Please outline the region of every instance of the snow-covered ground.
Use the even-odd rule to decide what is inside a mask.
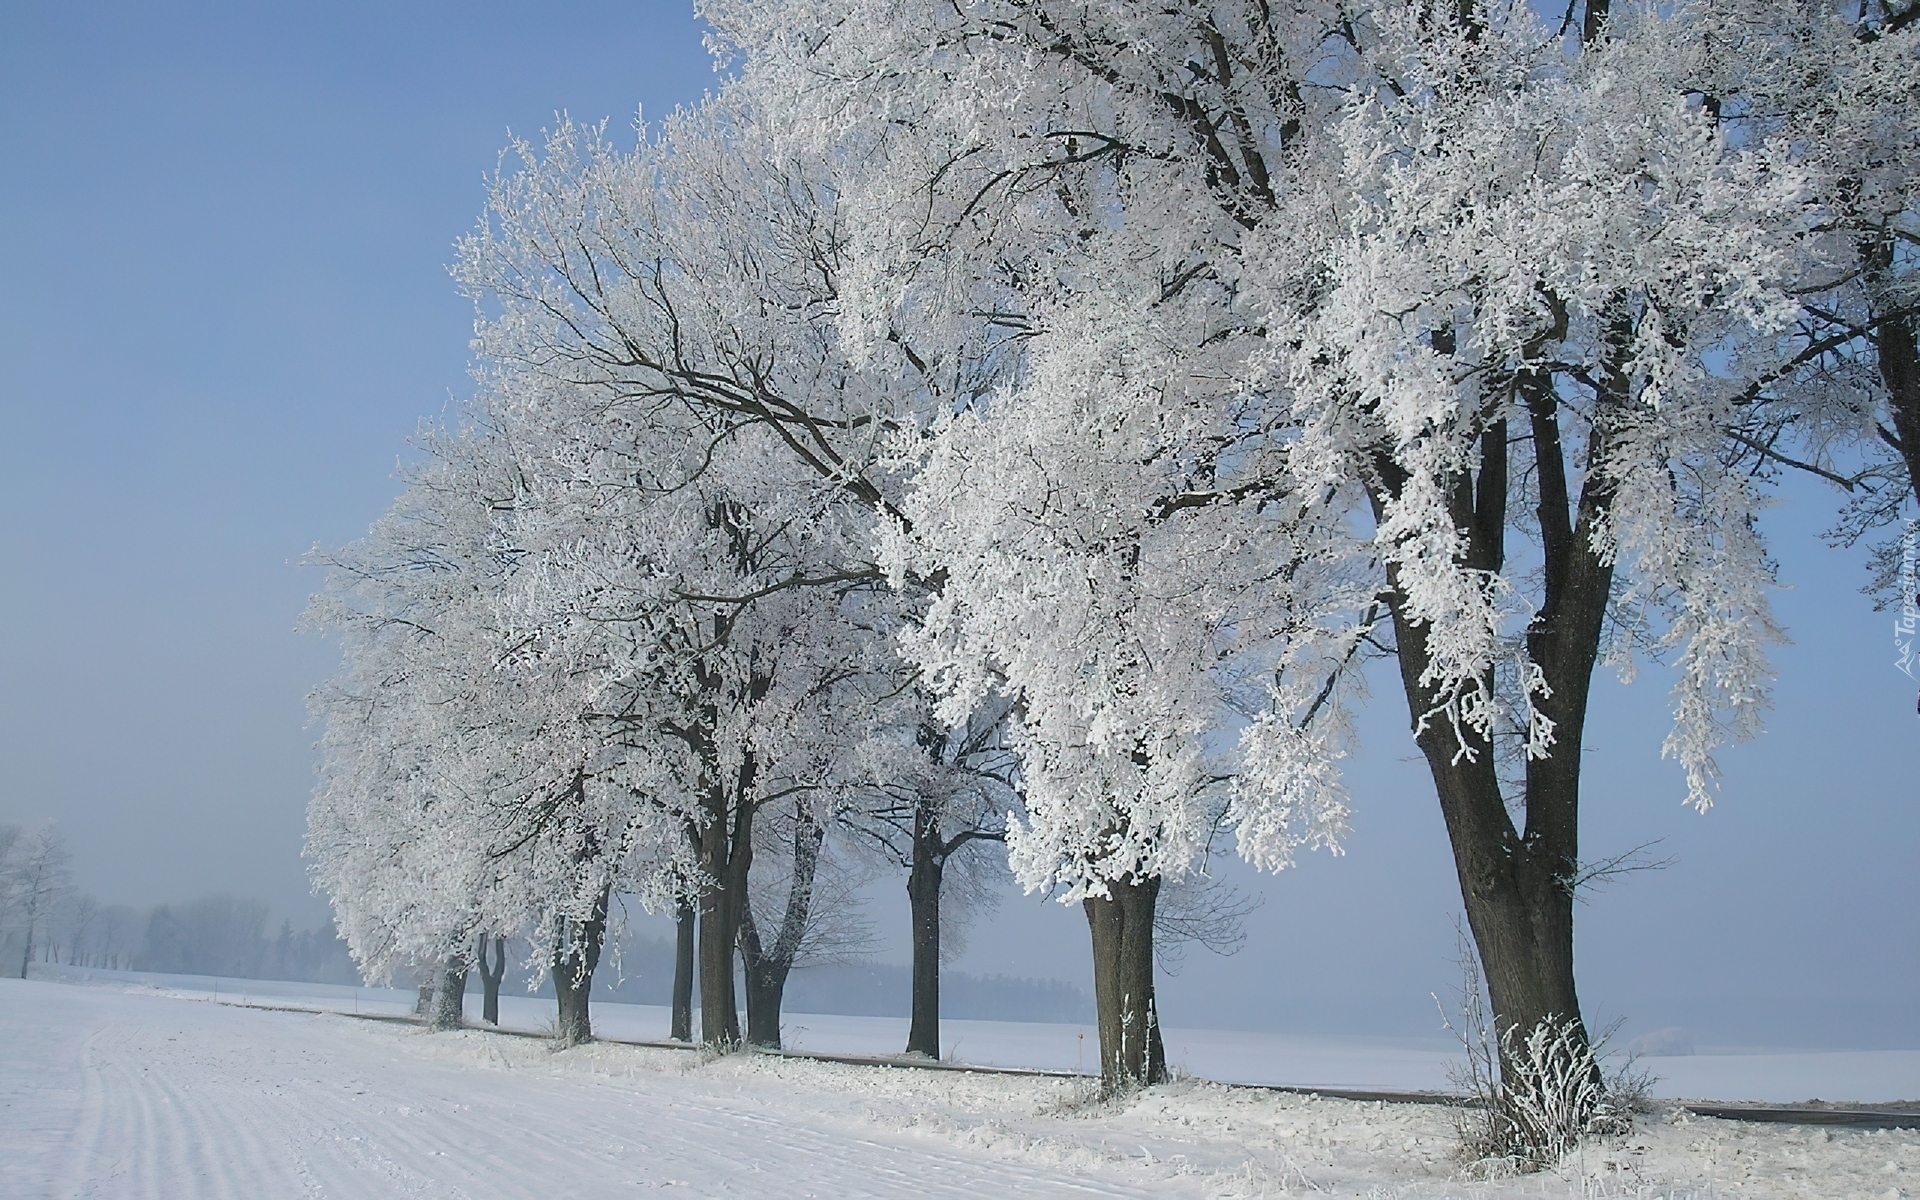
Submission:
[[[409,1025],[193,1002],[154,989],[0,980],[0,1196],[172,1198],[618,1196],[640,1194],[776,1197],[1215,1197],[1302,1194],[1407,1198],[1447,1197],[1896,1197],[1920,1194],[1920,1133],[1751,1125],[1672,1114],[1646,1119],[1629,1139],[1588,1148],[1555,1172],[1490,1184],[1458,1179],[1448,1112],[1440,1107],[1339,1101],[1186,1082],[1151,1090],[1122,1108],[1085,1102],[1084,1084],[1070,1080],[879,1069],[745,1054],[713,1059],[696,1053],[604,1044],[557,1052],[541,1041],[472,1031],[433,1035]],[[399,995],[345,990],[347,1003],[394,1004]],[[650,1020],[648,1009],[622,1015],[609,1006],[607,1022]],[[241,999],[288,1002],[240,986]]]
[[[1456,1044],[1446,1039],[1327,1037],[1177,1028],[1165,1032],[1170,1064],[1190,1075],[1210,1081],[1354,1090],[1447,1091]],[[1649,1057],[1638,1062],[1658,1077],[1651,1094],[1663,1098],[1738,1102],[1792,1103],[1809,1100],[1868,1103],[1920,1100],[1920,1050],[1864,1052],[1707,1048],[1694,1055]],[[415,996],[401,990],[57,968],[60,976],[76,982],[144,986],[180,996],[261,1005],[283,1005],[391,1015],[410,1014]],[[943,1057],[972,1064],[1077,1071],[1096,1069],[1092,1026],[950,1020],[943,1022]],[[903,1049],[908,1031],[907,1019],[788,1013],[783,1024],[785,1043],[794,1049],[834,1054],[893,1055]],[[667,1039],[670,1027],[667,1008],[594,1001],[592,1015],[595,1032],[605,1038],[642,1041]],[[551,999],[502,995],[502,1026],[535,1033],[550,1026],[554,1011]],[[479,996],[468,997],[468,1013],[478,1015]]]

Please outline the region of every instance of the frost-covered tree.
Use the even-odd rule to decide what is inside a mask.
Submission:
[[[819,891],[822,851],[828,826],[809,797],[802,795],[784,812],[763,807],[757,815],[763,830],[757,837],[763,847],[776,826],[777,845],[790,851],[776,891],[750,885],[741,905],[738,937],[747,1013],[746,1042],[775,1050],[781,1047],[781,1008],[785,985],[791,969],[803,959],[809,938],[821,916]],[[763,938],[760,922],[774,916]]]
[[[19,897],[15,872],[15,853],[21,846],[22,829],[18,824],[0,823],[0,951],[11,952],[12,940],[17,934],[17,906]]]
[[[1788,143],[1805,169],[1818,223],[1792,290],[1800,302],[1785,362],[1749,386],[1748,418],[1738,432],[1766,468],[1807,469],[1845,488],[1850,499],[1836,534],[1849,543],[1901,518],[1920,495],[1920,343],[1920,77],[1920,5],[1876,2],[1844,9],[1813,1],[1752,7],[1703,62],[1700,98],[1737,137]],[[1896,584],[1899,538],[1878,547],[1875,589]]]
[[[482,304],[480,388],[456,432],[422,440],[431,458],[394,511],[358,547],[325,556],[333,586],[316,605],[318,622],[345,630],[346,671],[319,699],[327,721],[328,773],[313,808],[310,853],[364,962],[460,963],[481,930],[523,930],[551,955],[564,1026],[584,998],[615,894],[638,893],[647,905],[698,901],[704,1038],[739,1041],[732,983],[758,817],[765,807],[804,798],[829,815],[862,761],[855,749],[886,717],[901,682],[869,549],[870,501],[795,448],[778,424],[682,397],[646,362],[600,360],[607,338],[621,357],[666,348],[752,380],[850,392],[852,374],[819,354],[810,315],[769,309],[769,274],[749,271],[762,258],[802,275],[816,268],[784,247],[741,244],[764,233],[766,206],[728,227],[709,213],[708,170],[740,172],[750,160],[686,118],[663,143],[618,156],[593,135],[565,125],[496,187],[486,223],[464,246],[458,273]]]
[[[856,361],[842,352],[834,317],[845,258],[829,172],[774,153],[751,107],[728,97],[674,117],[633,151],[617,151],[597,132],[564,125],[497,182],[484,226],[464,244],[456,273],[482,306],[479,337],[501,405],[492,419],[551,458],[525,474],[556,527],[574,521],[569,549],[550,558],[532,627],[559,628],[558,612],[616,646],[621,705],[605,708],[606,721],[655,746],[653,793],[685,797],[685,828],[693,849],[704,1038],[737,1040],[732,966],[751,869],[756,814],[767,804],[803,795],[838,800],[868,776],[866,745],[906,718],[913,693],[890,637],[906,614],[873,562],[875,530],[897,485],[875,462],[874,445],[928,404],[935,386],[970,386],[972,360],[897,346]]]
[[[671,844],[660,835],[671,819],[658,805],[638,800],[623,773],[629,750],[598,721],[595,677],[525,627],[515,587],[535,547],[519,536],[517,508],[526,497],[508,444],[476,430],[421,439],[430,456],[394,509],[356,546],[316,557],[329,567],[328,589],[315,599],[313,623],[342,632],[343,670],[313,701],[325,723],[322,781],[309,811],[308,851],[318,885],[333,898],[342,930],[365,970],[378,975],[405,961],[431,972],[457,974],[482,931],[511,930],[525,934],[554,972],[562,1035],[574,1041],[590,1035],[586,997],[613,891],[651,896],[671,859]]]
[[[129,969],[138,944],[140,929],[139,916],[132,907],[125,905],[108,905],[100,911],[92,944],[92,965],[119,970]]]
[[[475,961],[481,975],[483,999],[482,1017],[488,1024],[499,1026],[499,992],[506,973],[507,960],[505,935],[483,933],[478,939]]]
[[[529,628],[569,630],[554,651],[578,638],[601,647],[607,659],[595,669],[604,699],[593,718],[626,746],[625,785],[660,808],[662,839],[693,851],[692,869],[678,874],[698,889],[704,1037],[715,1042],[739,1039],[730,986],[760,816],[769,806],[818,795],[828,811],[853,758],[843,747],[863,734],[874,702],[894,687],[889,679],[866,680],[890,661],[874,633],[845,616],[861,599],[843,588],[777,586],[779,581],[813,571],[813,558],[835,542],[828,528],[758,487],[778,474],[779,462],[738,448],[707,463],[708,440],[642,415],[631,422],[600,420],[591,454],[606,452],[661,472],[637,483],[628,475],[586,476],[594,492],[594,521],[569,548],[547,557],[532,606],[521,618]],[[768,501],[752,508],[742,495]],[[555,498],[554,513],[572,504]],[[573,471],[558,467],[572,487]]]
[[[704,6],[754,85],[783,95],[795,152],[858,149],[866,171],[840,197],[861,271],[844,288],[842,328],[876,346],[982,321],[1014,331],[1023,367],[1008,385],[896,445],[914,481],[886,561],[944,583],[909,651],[962,705],[993,691],[1014,698],[1029,816],[1009,838],[1022,880],[1086,901],[1098,942],[1104,904],[1119,904],[1120,961],[1148,961],[1137,929],[1160,881],[1190,872],[1217,822],[1262,866],[1338,836],[1346,677],[1371,645],[1390,646],[1446,820],[1469,920],[1502,1030],[1580,1019],[1571,958],[1582,735],[1592,671],[1650,656],[1675,667],[1673,736],[1693,804],[1709,802],[1715,747],[1753,732],[1766,702],[1769,566],[1757,531],[1766,390],[1812,359],[1799,291],[1833,230],[1824,134],[1729,109],[1753,41],[1815,41],[1846,70],[1772,75],[1804,111],[1881,138],[1876,178],[1909,187],[1911,110],[1905,15],[1853,22],[1826,12],[1714,3],[1617,9],[1593,0],[1548,23],[1523,4],[1302,6],[1219,3],[1097,9],[1038,0],[715,3]],[[1154,1078],[1153,1046],[1129,1020],[1151,1019],[1151,974],[1131,965],[1102,992],[1107,1074]]]
[[[992,904],[991,861],[984,857],[985,846],[1004,842],[1006,816],[1016,801],[1015,765],[1005,743],[1005,705],[981,708],[953,728],[937,719],[926,704],[918,724],[904,724],[870,748],[878,761],[869,773],[875,781],[851,806],[846,820],[857,846],[875,850],[892,863],[907,870],[911,939],[911,1018],[906,1053],[940,1058],[940,968],[963,951],[965,926],[974,909]]]
[[[1276,490],[1221,478],[1264,451],[1257,406],[1219,403],[1222,387],[1243,392],[1249,321],[1226,307],[1214,252],[1237,237],[1247,213],[1218,202],[1214,185],[1266,187],[1226,159],[1298,122],[1276,108],[1190,154],[1189,136],[1216,128],[1189,92],[1210,78],[1189,68],[1188,48],[1248,64],[1250,93],[1293,105],[1285,44],[1298,30],[1253,29],[1248,45],[1210,47],[1202,12],[876,4],[708,7],[709,16],[747,53],[750,79],[791,95],[800,152],[841,153],[880,165],[842,197],[861,269],[848,285],[841,325],[875,344],[947,344],[984,325],[1024,357],[1016,379],[987,398],[962,395],[896,446],[896,468],[915,477],[886,553],[894,571],[941,581],[909,649],[948,699],[949,722],[994,693],[1012,703],[1027,817],[1008,832],[1020,881],[1085,906],[1093,936],[1105,1076],[1156,1079],[1162,1069],[1152,985],[1154,903],[1162,880],[1195,873],[1221,819],[1241,827],[1249,851],[1272,866],[1337,836],[1346,812],[1330,770],[1268,788],[1233,768],[1209,738],[1226,704],[1291,656],[1303,678],[1339,647],[1320,610],[1250,599],[1243,572],[1273,575],[1295,531],[1260,512]],[[1338,726],[1267,720],[1266,758],[1309,760]],[[1338,561],[1306,564],[1331,597],[1364,584]],[[1235,553],[1249,537],[1271,553]]]
[[[102,915],[102,904],[90,893],[81,892],[73,895],[62,911],[62,940],[65,944],[68,965],[94,965],[90,960],[92,949],[92,936]]]
[[[11,907],[24,941],[19,976],[25,980],[36,949],[36,938],[40,939],[43,952],[57,918],[72,891],[71,856],[54,823],[48,820],[36,829],[15,839],[8,871],[11,896]]]
[[[852,589],[780,584],[845,556],[817,477],[801,465],[801,487],[749,429],[717,456],[712,431],[653,404],[608,414],[595,388],[508,365],[486,379],[467,433],[424,442],[438,456],[363,544],[328,556],[334,583],[318,618],[346,631],[346,672],[319,699],[328,722],[326,779],[312,809],[309,850],[363,962],[385,964],[402,954],[456,979],[479,930],[524,929],[551,955],[564,1033],[586,1037],[585,994],[616,892],[668,904],[694,883],[702,904],[705,1037],[738,1041],[730,984],[757,812],[791,796],[833,795],[838,776],[858,764],[849,751],[897,685],[880,631],[859,617],[863,599]]]

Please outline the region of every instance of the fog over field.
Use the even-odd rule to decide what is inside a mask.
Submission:
[[[141,913],[222,895],[265,907],[259,936],[326,932],[332,913],[311,891],[300,851],[316,761],[304,697],[336,667],[338,645],[294,626],[322,574],[296,564],[311,545],[350,542],[392,503],[409,433],[469,393],[473,310],[446,275],[455,240],[473,229],[509,131],[536,138],[562,114],[608,125],[618,143],[636,109],[661,115],[717,86],[698,21],[679,3],[337,5],[294,11],[215,2],[136,8],[83,2],[18,8],[0,45],[0,137],[11,182],[0,196],[0,508],[0,824],[58,823],[80,890]],[[1920,894],[1912,862],[1920,831],[1914,680],[1896,668],[1895,614],[1873,610],[1866,550],[1822,543],[1839,505],[1826,484],[1794,477],[1761,522],[1783,586],[1770,597],[1787,636],[1764,735],[1724,750],[1713,809],[1693,812],[1681,768],[1661,758],[1671,675],[1655,664],[1628,686],[1601,668],[1585,745],[1583,856],[1599,860],[1635,849],[1666,866],[1624,875],[1581,895],[1577,963],[1589,1018],[1628,1039],[1671,1029],[1699,1047],[1920,1048]],[[1213,868],[1255,906],[1231,956],[1190,945],[1158,984],[1168,1026],[1398,1037],[1438,1033],[1433,995],[1453,988],[1460,895],[1429,773],[1413,744],[1392,667],[1374,665],[1347,774],[1353,815],[1341,856],[1309,851],[1281,874],[1258,874],[1226,853]],[[1023,893],[1002,873],[949,970],[1092,994],[1092,963],[1082,910]],[[909,958],[905,871],[870,871],[844,898],[867,926],[841,958],[898,975]],[[673,924],[633,906],[633,937],[664,943]]]

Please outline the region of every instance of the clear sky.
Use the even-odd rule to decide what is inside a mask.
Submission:
[[[152,5],[14,0],[0,40],[0,822],[58,818],[84,885],[107,901],[147,904],[224,890],[262,898],[303,925],[326,919],[297,857],[313,763],[303,696],[333,665],[332,647],[293,628],[315,577],[294,563],[312,543],[351,540],[390,502],[407,433],[465,390],[470,311],[444,273],[453,241],[473,224],[508,130],[533,134],[559,111],[616,125],[696,99],[712,78],[690,9],[673,3]],[[1625,1033],[1678,1025],[1706,1044],[1920,1046],[1920,735],[1913,682],[1895,670],[1891,619],[1859,596],[1863,556],[1822,547],[1832,496],[1796,485],[1769,524],[1790,589],[1776,597],[1795,644],[1781,650],[1779,702],[1763,741],[1727,753],[1719,806],[1703,817],[1683,808],[1679,770],[1659,760],[1667,682],[1657,668],[1629,688],[1602,677],[1587,753],[1585,852],[1600,858],[1657,837],[1674,864],[1603,889],[1580,911],[1580,979],[1592,1017],[1626,1017]],[[1417,1035],[1435,1029],[1429,992],[1448,987],[1458,896],[1430,782],[1415,758],[1397,688],[1379,688],[1354,770],[1355,830],[1344,858],[1315,857],[1281,878],[1232,877],[1267,898],[1235,958],[1193,952],[1162,998],[1168,1023]],[[1085,926],[1078,912],[1011,895],[960,967],[1088,980]],[[891,882],[873,892],[892,957],[904,953],[904,889]]]

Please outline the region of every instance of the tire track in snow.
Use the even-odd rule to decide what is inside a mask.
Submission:
[[[309,1196],[396,1196],[488,1200],[563,1192],[596,1197],[645,1194],[880,1200],[998,1195],[1138,1198],[1178,1195],[1185,1189],[1139,1186],[1031,1162],[924,1134],[876,1127],[856,1112],[777,1080],[752,1088],[726,1078],[650,1068],[612,1077],[534,1049],[518,1062],[403,1027],[389,1029],[332,1017],[235,1009],[93,989],[59,988],[59,1009],[43,1015],[69,1027],[77,1097],[70,1138],[51,1189],[16,1192],[0,1181],[8,1200],[233,1200]]]
[[[86,1080],[66,1176],[57,1194],[76,1199],[98,1197],[194,1196],[214,1200],[251,1200],[255,1197],[313,1194],[283,1171],[292,1161],[273,1134],[262,1105],[245,1103],[250,1086],[228,1087],[195,1060],[187,1032],[168,1033],[165,1026],[113,1023],[89,1038],[82,1067]]]

